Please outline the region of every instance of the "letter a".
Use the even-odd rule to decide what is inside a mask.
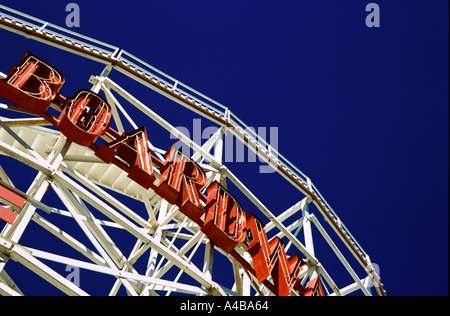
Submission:
[[[74,3],[69,3],[66,7],[65,11],[67,12],[71,12],[66,18],[66,26],[69,27],[80,27],[80,9],[78,4]]]
[[[366,12],[371,12],[371,13],[367,15],[365,22],[367,27],[371,28],[374,27],[380,27],[380,9],[377,3],[368,3],[366,7]]]
[[[72,272],[68,275],[67,275],[66,279],[71,282],[75,285],[79,287],[80,285],[80,269],[81,268],[68,265],[65,270],[67,272]]]

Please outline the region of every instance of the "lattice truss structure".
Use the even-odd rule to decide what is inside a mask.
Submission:
[[[101,275],[109,289],[103,295],[116,295],[124,292],[130,295],[345,295],[358,291],[366,295],[385,295],[384,289],[370,259],[308,177],[290,163],[264,140],[254,133],[227,108],[172,78],[123,50],[72,32],[0,5],[0,27],[16,33],[104,64],[104,72],[89,79],[92,93],[99,96],[110,108],[110,121],[118,135],[100,135],[99,140],[112,144],[125,134],[136,143],[131,146],[141,158],[150,152],[154,160],[150,160],[155,183],[163,183],[167,166],[172,167],[167,148],[159,148],[152,144],[152,135],[140,142],[125,126],[131,126],[137,131],[142,131],[136,122],[136,117],[158,125],[190,147],[193,153],[187,163],[204,172],[198,194],[208,198],[198,200],[205,213],[197,217],[156,189],[141,184],[150,167],[141,161],[134,176],[120,165],[131,165],[116,152],[116,163],[108,163],[97,154],[94,144],[80,144],[59,129],[55,118],[63,112],[61,96],[51,100],[48,111],[41,113],[7,102],[1,104],[0,119],[0,295],[43,294],[26,292],[27,283],[15,283],[15,275],[8,273],[10,265],[22,265],[67,295],[88,295],[86,275]],[[229,132],[273,168],[282,177],[297,189],[301,198],[285,211],[271,210],[223,163],[224,137]],[[134,80],[216,124],[217,130],[203,144],[197,144],[111,78],[112,71],[124,74],[128,80]],[[323,240],[352,282],[339,286],[315,253],[312,231]],[[213,183],[218,187],[238,189],[257,212],[259,220],[253,219],[249,210],[242,211],[238,202],[223,202],[217,194],[216,204],[225,203],[225,210],[217,206],[216,213],[207,211],[214,192]],[[26,234],[31,229],[55,241],[50,248],[38,240],[31,247],[23,240],[34,240]],[[20,190],[14,184],[25,181],[24,173],[34,175],[27,189]],[[0,73],[4,91],[12,74]],[[1,60],[0,70],[7,72],[13,62]],[[81,277],[80,283],[68,277],[69,272],[78,271]],[[225,226],[219,226],[217,211],[224,212]],[[204,228],[209,214],[213,218],[212,231]],[[16,169],[3,168],[11,161],[15,162]],[[330,234],[324,226],[332,227]],[[233,198],[225,194],[223,200]],[[48,76],[55,79],[57,72]],[[149,147],[144,152],[139,146]]]

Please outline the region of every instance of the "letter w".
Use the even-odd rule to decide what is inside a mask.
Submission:
[[[247,232],[246,241],[253,260],[253,265],[259,282],[261,283],[271,275],[273,279],[275,288],[275,294],[279,296],[286,296],[289,294],[299,278],[301,268],[306,262],[301,259],[297,254],[287,257],[284,247],[284,243],[277,236],[268,241],[264,226],[258,218],[252,213],[247,213]]]

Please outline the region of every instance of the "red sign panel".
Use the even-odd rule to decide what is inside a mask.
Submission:
[[[19,208],[22,208],[25,203],[26,199],[9,189],[0,184],[0,198],[9,204],[15,206]],[[18,215],[14,212],[0,205],[0,219],[10,224],[13,224]]]
[[[0,220],[10,224],[13,224],[16,219],[18,215],[12,211],[0,205]]]

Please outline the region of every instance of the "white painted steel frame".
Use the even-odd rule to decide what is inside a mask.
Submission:
[[[216,254],[226,255],[219,249],[215,249],[194,224],[159,197],[147,192],[142,198],[148,216],[146,220],[105,191],[98,185],[69,166],[71,162],[99,163],[96,159],[83,156],[65,156],[71,144],[62,136],[48,157],[43,158],[11,129],[49,125],[40,118],[9,119],[1,118],[1,127],[24,147],[20,150],[0,140],[0,151],[37,170],[38,175],[26,193],[27,202],[14,225],[6,225],[0,239],[0,294],[5,295],[23,294],[3,269],[10,258],[15,259],[40,275],[65,293],[82,295],[86,293],[63,280],[61,276],[37,259],[39,258],[115,276],[117,280],[109,294],[116,294],[122,284],[130,295],[157,295],[162,291],[168,294],[175,291],[197,295],[249,295],[252,287],[258,295],[269,295],[269,291],[257,281],[230,256],[235,283],[230,290],[213,281],[212,268]],[[123,131],[122,116],[133,126],[138,127],[114,95],[115,92],[140,111],[193,149],[194,156],[208,172],[208,180],[219,179],[224,183],[231,180],[268,219],[267,231],[277,228],[277,236],[288,239],[287,249],[292,246],[302,253],[308,260],[308,268],[302,271],[302,285],[309,278],[318,274],[335,295],[348,294],[359,288],[365,295],[371,295],[368,280],[375,284],[378,294],[384,294],[379,278],[371,265],[368,257],[319,192],[309,179],[262,139],[255,135],[225,107],[163,73],[128,53],[117,48],[63,29],[0,5],[0,9],[34,22],[27,22],[0,11],[0,27],[106,64],[102,75],[90,79],[95,92],[102,91],[113,108],[113,119],[119,131]],[[280,174],[297,187],[305,195],[303,199],[277,217],[227,168],[222,165],[222,135],[229,131],[262,158],[275,167]],[[221,128],[202,146],[194,142],[108,77],[113,68],[218,124]],[[91,263],[78,260],[19,245],[20,238],[31,220],[85,256]],[[315,256],[311,221],[325,239],[354,280],[354,284],[340,289]],[[313,203],[340,238],[368,273],[367,277],[361,280],[314,215],[309,213],[308,206]],[[57,227],[38,213],[37,208],[49,213],[71,217],[82,229],[94,245],[95,251]],[[136,237],[135,247],[128,258],[124,256],[102,226],[125,230]],[[67,210],[58,210],[40,202],[49,187],[57,193]],[[147,272],[142,275],[133,268],[133,264],[146,252],[150,252]],[[203,250],[203,264],[199,268],[190,261],[202,245]],[[174,264],[180,270],[174,281],[164,280],[164,276]],[[182,273],[187,273],[198,285],[192,285],[178,282]],[[109,217],[109,221],[96,219],[88,207],[92,207]],[[13,186],[7,171],[0,167],[0,177],[4,183]],[[188,240],[179,250],[174,244],[176,240]],[[164,151],[149,144],[161,159]],[[297,220],[285,227],[283,222],[290,217]],[[73,48],[58,44],[55,40],[71,44]],[[303,229],[304,244],[297,238]],[[2,104],[2,109],[19,110]],[[216,145],[215,156],[209,153]],[[126,66],[118,68],[114,61]],[[40,27],[35,26],[36,22],[43,23]],[[243,256],[249,256],[238,249]],[[182,101],[177,94],[187,101]]]
[[[118,264],[122,260],[126,261],[121,254],[116,258],[116,262],[111,261],[110,256],[114,258],[114,254],[104,252],[103,249],[107,245],[113,243],[104,232],[99,233],[97,229],[101,229],[99,220],[96,220],[86,207],[82,206],[76,192],[76,185],[62,181],[57,177],[63,172],[70,174],[73,178],[85,186],[90,192],[79,191],[85,194],[84,198],[98,209],[102,209],[100,202],[95,203],[91,201],[96,199],[89,197],[91,193],[101,196],[111,204],[119,209],[133,219],[143,227],[140,230],[142,234],[150,232],[155,239],[157,229],[160,231],[179,213],[173,206],[171,210],[167,210],[167,204],[162,200],[158,201],[160,209],[158,220],[155,223],[154,210],[150,210],[148,213],[153,215],[149,221],[153,221],[153,225],[149,225],[147,221],[140,217],[100,188],[66,165],[63,160],[64,157],[57,159],[60,165],[48,166],[42,163],[43,158],[38,159],[30,153],[35,153],[23,140],[19,141],[27,148],[28,152],[19,152],[14,148],[4,143],[0,143],[1,150],[12,156],[15,154],[20,157],[21,161],[41,171],[43,175],[52,175],[51,187],[53,187],[64,203],[69,211],[64,213],[68,216],[73,217],[84,230],[94,244],[98,243],[97,239],[104,244],[98,244],[96,248],[100,255],[99,257],[94,251],[87,250],[85,246],[65,235],[64,240],[78,250],[89,253],[85,256],[103,267],[95,269],[87,263],[79,262],[69,258],[61,259],[65,257],[49,254],[43,255],[44,252],[37,250],[31,253],[39,253],[41,258],[58,258],[57,262],[62,262],[79,263],[76,266],[83,268],[89,267],[89,270],[103,272],[108,268],[108,274],[115,275],[119,273],[115,265],[119,265],[119,268],[132,270],[132,263],[127,263],[126,267]],[[307,204],[307,197],[282,214],[277,219],[224,165],[218,169],[212,168],[209,164],[210,170],[210,178],[216,178],[220,174],[234,183],[258,208],[264,212],[270,220],[267,231],[269,231],[276,227],[281,230],[279,237],[289,236],[296,245],[309,260],[311,266],[317,265],[318,261],[306,249],[298,239],[290,233],[289,229],[285,228],[280,222],[292,216],[297,212],[304,209]],[[225,292],[235,294],[246,294],[250,293],[250,286],[255,287],[260,294],[268,294],[267,290],[257,284],[254,279],[242,270],[234,287],[238,292],[232,290],[224,289]],[[208,152],[218,144],[221,138],[219,137],[223,131],[219,129],[201,148],[195,145],[191,146],[198,150],[194,156],[200,158],[199,152],[211,160],[216,160],[216,164],[220,164],[220,157],[218,157],[220,151],[216,150],[216,157],[211,156]],[[205,252],[205,256],[203,273],[208,272],[208,277],[212,277],[211,273],[213,248],[209,246]],[[196,237],[191,239],[179,253],[183,256],[194,244],[198,247],[203,240],[197,241],[202,234],[197,230]],[[118,288],[117,282],[121,282],[127,289],[130,294],[138,295],[131,284],[126,280],[118,279],[111,293],[116,293]],[[149,116],[168,130],[173,132],[173,127],[156,115],[147,109]],[[58,151],[48,157],[54,160],[60,155],[65,147],[67,153],[67,146],[63,146],[65,138],[61,137],[59,142]],[[162,270],[160,269],[162,261],[160,259],[159,266],[155,269],[160,272],[155,275],[159,280],[168,269],[173,265],[173,261],[168,262]],[[323,268],[321,274],[338,296],[339,291]],[[169,294],[173,289],[186,293],[195,294],[200,294],[192,290],[187,291],[183,286],[189,287],[188,285],[176,286],[172,285],[168,291]],[[156,282],[147,284],[142,292],[150,294],[150,290],[161,289]],[[142,108],[144,105],[133,98],[128,98],[129,101]],[[140,256],[146,250],[150,248],[149,243],[140,248]],[[13,130],[7,129],[7,130],[17,140],[21,139]],[[46,221],[41,217],[36,217],[39,222],[42,227]],[[118,220],[107,223],[103,220],[102,225],[108,225],[113,226]],[[88,228],[84,223],[88,217],[91,223]],[[57,212],[50,207],[46,207],[47,212]],[[181,224],[173,237],[179,236]],[[114,92],[121,89],[118,85],[114,85]],[[166,212],[162,212],[162,204],[166,205]],[[118,227],[131,226],[127,222]],[[160,254],[161,249],[157,251],[153,251],[154,255]],[[70,193],[66,186],[72,189],[76,193]],[[50,228],[52,224],[46,223],[45,228]],[[123,96],[127,96],[126,91],[121,91]],[[64,292],[74,294],[69,290],[65,289]],[[97,231],[96,236],[92,235],[92,231]],[[136,243],[143,244],[142,238]],[[168,248],[170,249],[173,244],[173,239]],[[296,226],[290,227],[290,229],[299,228]],[[182,224],[186,223],[187,218],[185,218]],[[61,214],[65,211],[57,211]],[[46,278],[52,282],[55,280]],[[146,205],[147,209],[152,207]],[[113,82],[108,79],[108,83]],[[203,290],[203,294],[208,293]],[[96,227],[91,226],[95,223]],[[192,144],[189,139],[188,143]],[[211,244],[207,243],[207,247]],[[179,273],[183,273],[182,269]],[[236,268],[236,261],[234,265]]]

